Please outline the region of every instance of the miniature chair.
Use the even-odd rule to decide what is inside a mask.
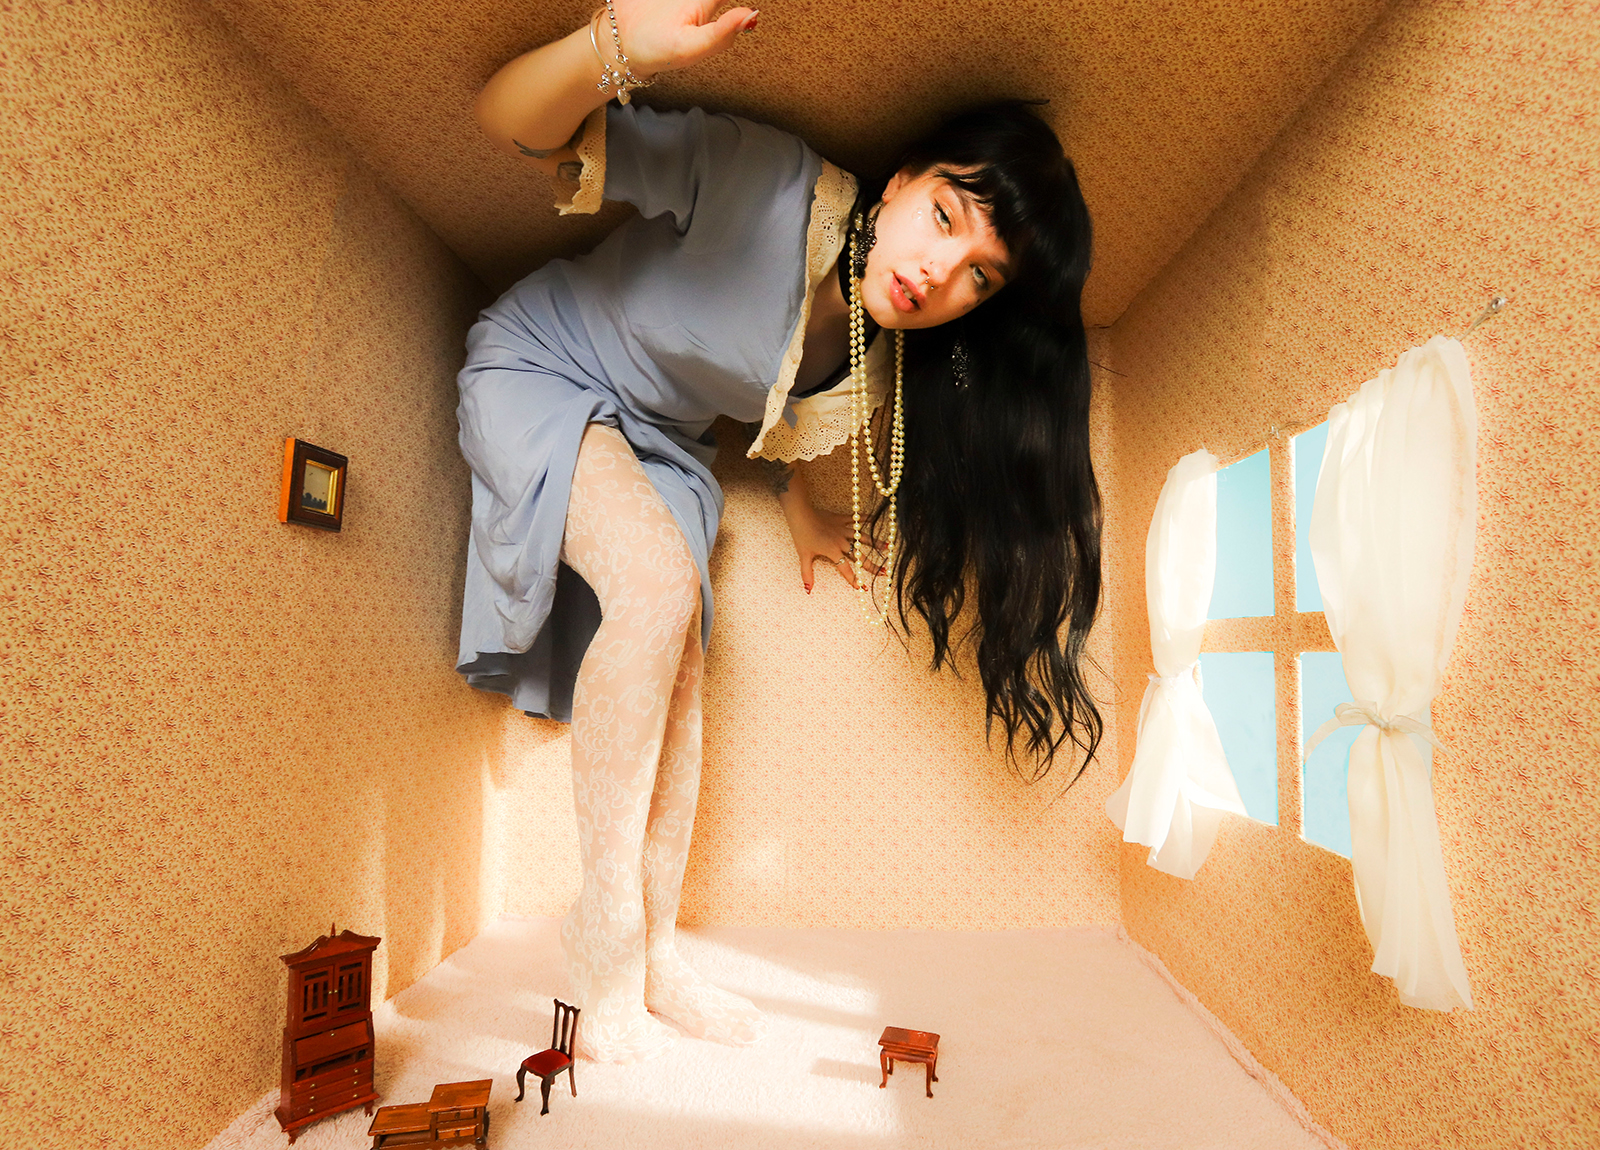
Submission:
[[[519,1092],[514,1101],[520,1102],[523,1098],[525,1075],[530,1072],[540,1077],[543,1103],[542,1116],[549,1113],[548,1101],[552,1082],[563,1070],[568,1074],[572,1095],[576,1097],[575,1079],[573,1075],[573,1046],[579,1009],[566,1004],[557,999],[554,1003],[555,1011],[552,1034],[552,1048],[530,1056],[521,1063],[517,1075]]]

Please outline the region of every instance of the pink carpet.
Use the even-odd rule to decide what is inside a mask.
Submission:
[[[593,1148],[918,1148],[1039,1147],[1108,1150],[1323,1150],[1340,1145],[1143,951],[1111,928],[982,933],[711,928],[681,932],[683,952],[712,980],[755,1001],[769,1014],[773,1031],[754,1048],[732,1049],[686,1038],[657,1060],[629,1068],[578,1063],[576,1100],[560,1082],[542,1119],[536,1081],[522,1104],[512,1103],[519,1060],[548,1044],[552,997],[566,992],[554,919],[502,919],[376,1013],[378,1088],[384,1104],[426,1101],[434,1083],[492,1077],[490,1150]],[[925,1097],[921,1067],[903,1065],[881,1090],[876,1040],[886,1024],[941,1033],[939,1075],[932,1100]],[[276,1150],[288,1142],[272,1118],[275,1090],[216,1137],[208,1150]],[[367,1118],[357,1110],[308,1128],[295,1143],[297,1150],[367,1147]]]

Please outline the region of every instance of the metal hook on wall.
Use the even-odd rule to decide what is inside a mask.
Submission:
[[[1480,325],[1500,312],[1510,302],[1506,296],[1496,294],[1488,303],[1459,338],[1463,339]]]

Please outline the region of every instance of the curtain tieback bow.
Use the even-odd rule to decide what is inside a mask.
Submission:
[[[1151,683],[1158,685],[1179,686],[1183,680],[1191,679],[1197,688],[1202,688],[1203,683],[1201,666],[1198,660],[1170,675],[1164,676],[1149,673],[1148,678]]]
[[[1443,754],[1445,749],[1427,724],[1406,715],[1386,717],[1379,713],[1375,704],[1340,703],[1334,709],[1335,717],[1322,724],[1309,739],[1302,757],[1302,764],[1309,760],[1311,753],[1320,742],[1340,727],[1370,725],[1384,732],[1396,731],[1425,739]]]

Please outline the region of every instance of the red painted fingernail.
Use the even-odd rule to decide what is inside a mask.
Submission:
[[[741,30],[744,33],[749,33],[754,31],[757,25],[759,14],[759,10],[753,12],[744,24]]]
[[[812,584],[805,584],[805,590],[808,595],[812,593]]]

